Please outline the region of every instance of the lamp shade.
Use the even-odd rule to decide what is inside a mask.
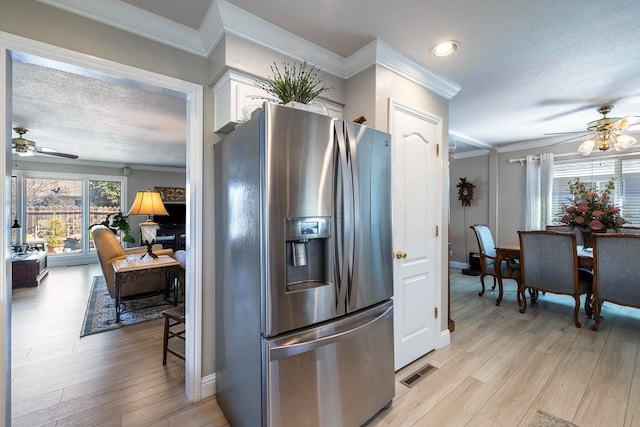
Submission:
[[[145,191],[139,191],[136,196],[133,205],[127,215],[148,215],[149,220],[151,215],[169,215],[163,203],[159,192],[147,190]]]

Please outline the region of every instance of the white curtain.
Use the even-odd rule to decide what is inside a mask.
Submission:
[[[554,153],[544,153],[540,155],[540,225],[542,229],[546,225],[554,223],[554,220],[552,216],[552,201],[553,179],[554,157]]]
[[[544,229],[545,225],[553,223],[552,212],[553,163],[553,153],[544,153],[539,156],[539,160],[534,156],[531,155],[526,157],[526,183],[525,218],[525,230],[535,230]]]

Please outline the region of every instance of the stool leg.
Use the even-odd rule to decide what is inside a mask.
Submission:
[[[163,365],[166,365],[167,355],[168,344],[169,332],[169,318],[165,317],[164,327],[163,348]]]

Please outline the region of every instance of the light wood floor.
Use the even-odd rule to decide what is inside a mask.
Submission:
[[[478,298],[479,277],[462,276],[458,270],[452,270],[452,317],[457,323],[449,346],[432,352],[397,373],[396,395],[391,408],[380,413],[369,423],[369,427],[404,426],[528,426],[536,411],[540,409],[581,426],[640,426],[640,311],[605,303],[599,333],[589,330],[590,321],[581,311],[582,330],[573,326],[569,297],[542,295],[537,306],[530,306],[524,315],[517,311],[514,292],[507,293],[501,307],[495,307],[495,295],[490,292]],[[169,354],[167,367],[162,367],[162,321],[153,321],[80,339],[79,334],[92,276],[101,274],[97,266],[54,268],[39,288],[14,290],[12,340],[12,426],[228,426],[214,396],[191,405],[184,398],[184,363]],[[410,389],[398,382],[427,364],[436,367]],[[505,282],[507,291],[515,287]]]

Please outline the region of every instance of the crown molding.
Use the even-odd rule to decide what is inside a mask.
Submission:
[[[216,0],[215,3],[219,9],[225,32],[229,33],[288,56],[300,61],[306,61],[315,65],[328,73],[345,78],[345,62],[344,58],[301,37],[296,35],[245,11],[223,0]],[[294,52],[304,52],[303,56]]]
[[[489,144],[463,134],[456,131],[450,130],[449,133],[450,137],[453,137],[455,140],[478,148],[491,149],[494,147]]]
[[[456,152],[452,153],[453,157],[453,161],[460,159],[471,158],[475,157],[486,156],[490,154],[490,150],[486,149],[475,149],[477,150],[472,150],[461,152]]]
[[[379,39],[377,39],[369,44],[375,43],[375,50],[376,54],[375,59],[376,63],[424,87],[449,100],[460,91],[461,86],[431,71],[408,56],[404,53]]]
[[[37,0],[38,2],[61,9],[66,11],[140,36],[199,56],[206,57],[206,52],[203,47],[201,34],[196,30],[117,0]]]
[[[207,13],[199,30],[195,30],[117,0],[36,0],[41,3],[64,10],[202,57],[208,57],[227,32],[297,60],[311,63],[330,74],[346,79],[375,64],[382,66],[432,91],[446,99],[450,99],[458,93],[461,87],[428,69],[397,49],[378,39],[374,40],[347,58],[341,56],[272,24],[233,5],[224,0],[215,0]],[[295,53],[304,51],[304,55]]]

